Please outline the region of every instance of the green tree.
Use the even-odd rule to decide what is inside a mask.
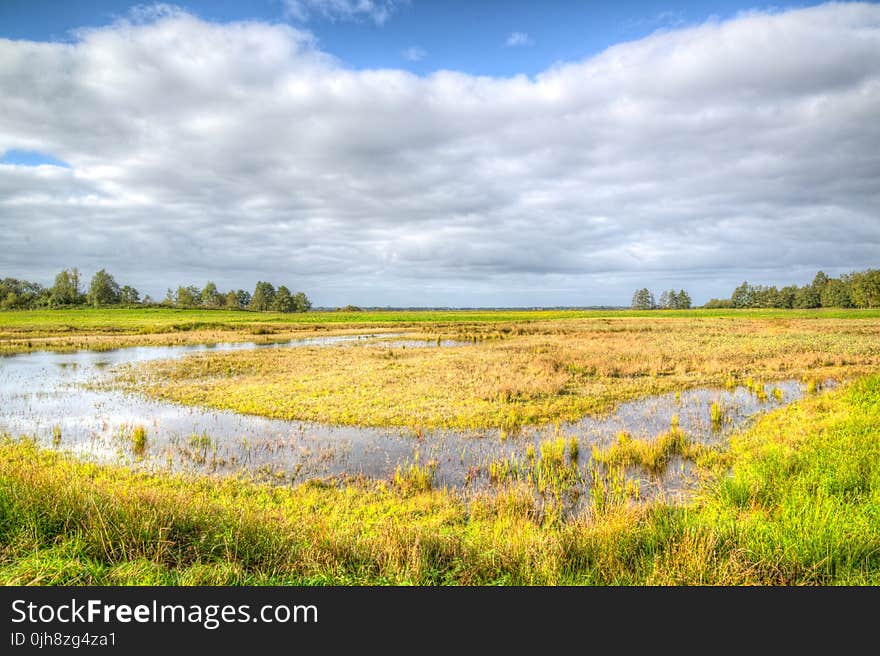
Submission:
[[[767,295],[768,307],[777,308],[786,308],[787,299],[783,292],[774,286],[771,286]]]
[[[249,307],[251,301],[251,297],[250,293],[244,290],[240,289],[236,291],[236,293],[238,300],[238,307],[242,309]]]
[[[874,269],[869,269],[864,271],[852,274],[851,292],[851,296],[854,306],[861,308],[871,308],[880,307],[880,270]]]
[[[745,280],[740,286],[735,289],[731,297],[731,307],[736,308],[751,308],[754,301],[754,288]]]
[[[679,309],[690,309],[692,306],[692,300],[689,294],[683,289],[681,289],[676,296],[676,307]]]
[[[224,304],[226,308],[233,309],[240,309],[239,298],[236,292],[231,290],[226,295]]]
[[[825,288],[830,280],[830,279],[824,272],[820,270],[815,276],[811,284],[812,288],[816,293],[820,297]]]
[[[80,289],[80,275],[77,268],[73,268],[64,270],[57,274],[53,285],[50,291],[50,298],[52,306],[58,306],[75,305],[81,302],[82,295]]]
[[[127,285],[121,287],[120,292],[120,297],[119,302],[124,305],[137,305],[140,301],[140,295],[137,289]]]
[[[87,295],[87,302],[95,307],[119,304],[120,298],[120,287],[111,274],[102,269],[95,273],[91,281]]]
[[[790,285],[784,287],[779,290],[778,299],[778,307],[790,309],[794,307],[796,297],[798,289],[798,287],[794,285]]]
[[[751,298],[749,307],[756,308],[768,308],[775,307],[778,300],[778,289],[774,286],[769,286],[757,285],[752,287],[751,292]]]
[[[646,287],[638,290],[633,294],[631,308],[640,310],[653,309],[657,306],[653,295]]]
[[[208,281],[205,286],[201,291],[199,297],[200,304],[204,307],[211,308],[216,308],[220,306],[222,300],[215,284],[213,281]]]
[[[4,310],[17,309],[25,306],[20,299],[19,295],[14,290],[6,294],[0,301],[0,309]]]
[[[285,286],[281,284],[276,291],[272,309],[279,312],[294,312],[294,301],[293,296],[289,289]]]
[[[312,307],[312,303],[305,293],[300,291],[295,293],[293,299],[294,307],[294,311],[299,312],[306,312],[310,311]]]
[[[821,305],[824,307],[833,307],[848,308],[853,307],[853,303],[851,293],[851,286],[847,280],[841,279],[830,279],[825,286],[821,294]]]
[[[795,296],[794,303],[794,308],[805,309],[816,308],[820,307],[821,299],[818,293],[811,284],[798,288]]]
[[[41,284],[13,278],[6,278],[0,281],[0,309],[34,308],[45,304],[49,293]]]
[[[200,296],[200,290],[195,286],[179,286],[175,294],[175,303],[177,307],[186,308],[197,307]]]
[[[264,311],[271,310],[274,304],[275,296],[276,292],[274,287],[271,283],[263,281],[258,281],[253,294],[250,300],[249,309],[257,311]]]

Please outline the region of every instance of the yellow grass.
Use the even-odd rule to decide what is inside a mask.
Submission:
[[[120,384],[163,399],[273,417],[339,424],[420,428],[444,427],[465,428],[497,427],[505,429],[580,418],[586,414],[606,411],[622,400],[695,387],[744,384],[747,379],[769,381],[791,378],[818,380],[848,378],[875,370],[880,363],[880,320],[737,319],[696,317],[691,319],[609,318],[545,322],[423,327],[424,335],[471,339],[475,345],[430,349],[378,348],[365,345],[218,353],[147,365],[121,375]]]

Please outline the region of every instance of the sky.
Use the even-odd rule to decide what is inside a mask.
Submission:
[[[779,285],[808,282],[819,268],[833,275],[880,265],[880,4],[870,3],[756,5],[739,2],[430,2],[426,0],[225,0],[153,5],[104,0],[54,2],[0,1],[0,274],[49,284],[59,269],[76,266],[87,275],[105,267],[120,281],[160,299],[169,286],[215,282],[224,291],[266,280],[306,292],[316,305],[489,307],[626,305],[636,287],[687,289],[697,303],[728,295],[742,281]]]

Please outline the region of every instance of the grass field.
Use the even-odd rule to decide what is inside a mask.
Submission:
[[[315,484],[283,489],[237,481],[155,476],[76,462],[13,439],[0,443],[0,583],[9,584],[533,584],[880,584],[880,377],[872,376],[842,389],[811,398],[762,418],[752,429],[734,439],[728,452],[715,466],[713,477],[690,504],[593,504],[590,514],[565,522],[536,508],[531,495],[515,487],[495,496],[463,500],[444,490],[406,491],[381,483],[337,487]]]
[[[231,339],[270,339],[372,329],[463,340],[466,345],[427,349],[375,347],[364,345],[214,353],[124,370],[115,384],[159,398],[271,416],[355,425],[516,429],[521,425],[554,422],[606,410],[625,399],[698,387],[747,385],[756,394],[772,394],[772,381],[794,378],[818,383],[832,377],[843,385],[767,414],[725,446],[709,448],[691,441],[674,423],[666,433],[647,439],[623,435],[606,447],[582,454],[565,436],[541,444],[520,460],[490,463],[491,488],[468,492],[435,488],[429,462],[400,467],[391,479],[270,485],[239,478],[152,474],[78,461],[16,436],[0,437],[0,584],[880,584],[880,313],[869,311],[809,312],[759,311],[480,313],[317,313],[289,315],[161,310],[78,311],[50,313],[0,313],[0,349],[7,351]],[[659,472],[681,457],[694,463],[701,484],[686,500],[640,499],[621,473],[626,466]],[[562,490],[578,489],[589,502],[575,515],[566,514],[555,500]],[[583,478],[573,464],[579,457],[594,463]]]
[[[194,325],[218,326],[236,328],[253,324],[291,325],[414,323],[489,323],[587,318],[676,317],[680,318],[737,317],[794,319],[811,318],[880,318],[880,309],[843,309],[829,308],[805,310],[780,310],[766,309],[744,310],[717,309],[663,310],[594,309],[576,310],[567,309],[549,310],[516,309],[486,310],[398,310],[353,312],[331,311],[316,311],[305,313],[284,313],[197,309],[151,308],[76,308],[65,310],[33,310],[0,312],[0,331],[57,331],[158,332],[164,330],[185,330]]]
[[[218,353],[153,364],[126,371],[119,379],[127,389],[171,401],[279,418],[354,425],[420,428],[497,428],[511,430],[521,426],[575,420],[587,414],[607,411],[620,401],[698,387],[772,383],[784,379],[840,380],[876,370],[880,364],[880,320],[758,319],[747,317],[586,318],[535,322],[506,322],[430,327],[430,333],[473,342],[469,345],[437,349],[373,348],[364,344],[334,348],[306,348]]]
[[[782,320],[799,319],[880,319],[880,309],[856,310],[825,309],[809,310],[675,310],[653,311],[607,310],[485,310],[318,312],[284,314],[240,311],[159,308],[115,309],[78,308],[66,310],[0,311],[0,354],[38,350],[106,349],[132,345],[199,343],[210,341],[237,341],[271,337],[277,339],[294,337],[314,330],[340,332],[381,327],[399,329],[414,328],[421,329],[446,328],[458,326],[540,322],[573,319],[677,318],[754,319]]]
[[[312,333],[331,334],[367,331],[373,329],[421,329],[427,326],[467,325],[514,321],[538,321],[577,317],[585,313],[574,311],[517,311],[511,312],[443,311],[336,312],[280,313],[213,310],[197,310],[154,308],[128,309],[101,309],[80,308],[67,310],[0,312],[0,354],[39,350],[112,349],[126,346],[187,344],[229,341],[258,341],[291,339]]]

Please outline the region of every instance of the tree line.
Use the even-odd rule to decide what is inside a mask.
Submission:
[[[703,307],[710,308],[793,308],[804,309],[825,307],[848,308],[873,308],[880,307],[880,269],[869,269],[844,275],[837,278],[828,277],[823,271],[817,272],[811,284],[801,286],[793,285],[778,288],[774,286],[753,285],[745,281],[734,290],[729,299],[712,299]]]
[[[644,310],[659,309],[690,309],[692,306],[692,300],[689,294],[683,288],[677,292],[673,289],[667,291],[663,291],[659,296],[659,300],[655,300],[654,294],[648,288],[641,288],[633,294],[631,305],[632,309]]]
[[[0,309],[33,309],[78,307],[82,306],[105,307],[161,306],[184,308],[233,309],[256,311],[305,312],[312,308],[312,304],[306,294],[300,291],[294,292],[284,285],[276,287],[271,283],[259,280],[252,293],[239,289],[221,293],[213,281],[208,281],[203,288],[192,285],[169,289],[164,300],[156,303],[148,294],[142,298],[138,290],[128,285],[120,285],[104,268],[95,273],[88,286],[84,288],[80,272],[75,268],[63,270],[57,274],[51,287],[44,287],[38,283],[12,278],[0,279]]]

